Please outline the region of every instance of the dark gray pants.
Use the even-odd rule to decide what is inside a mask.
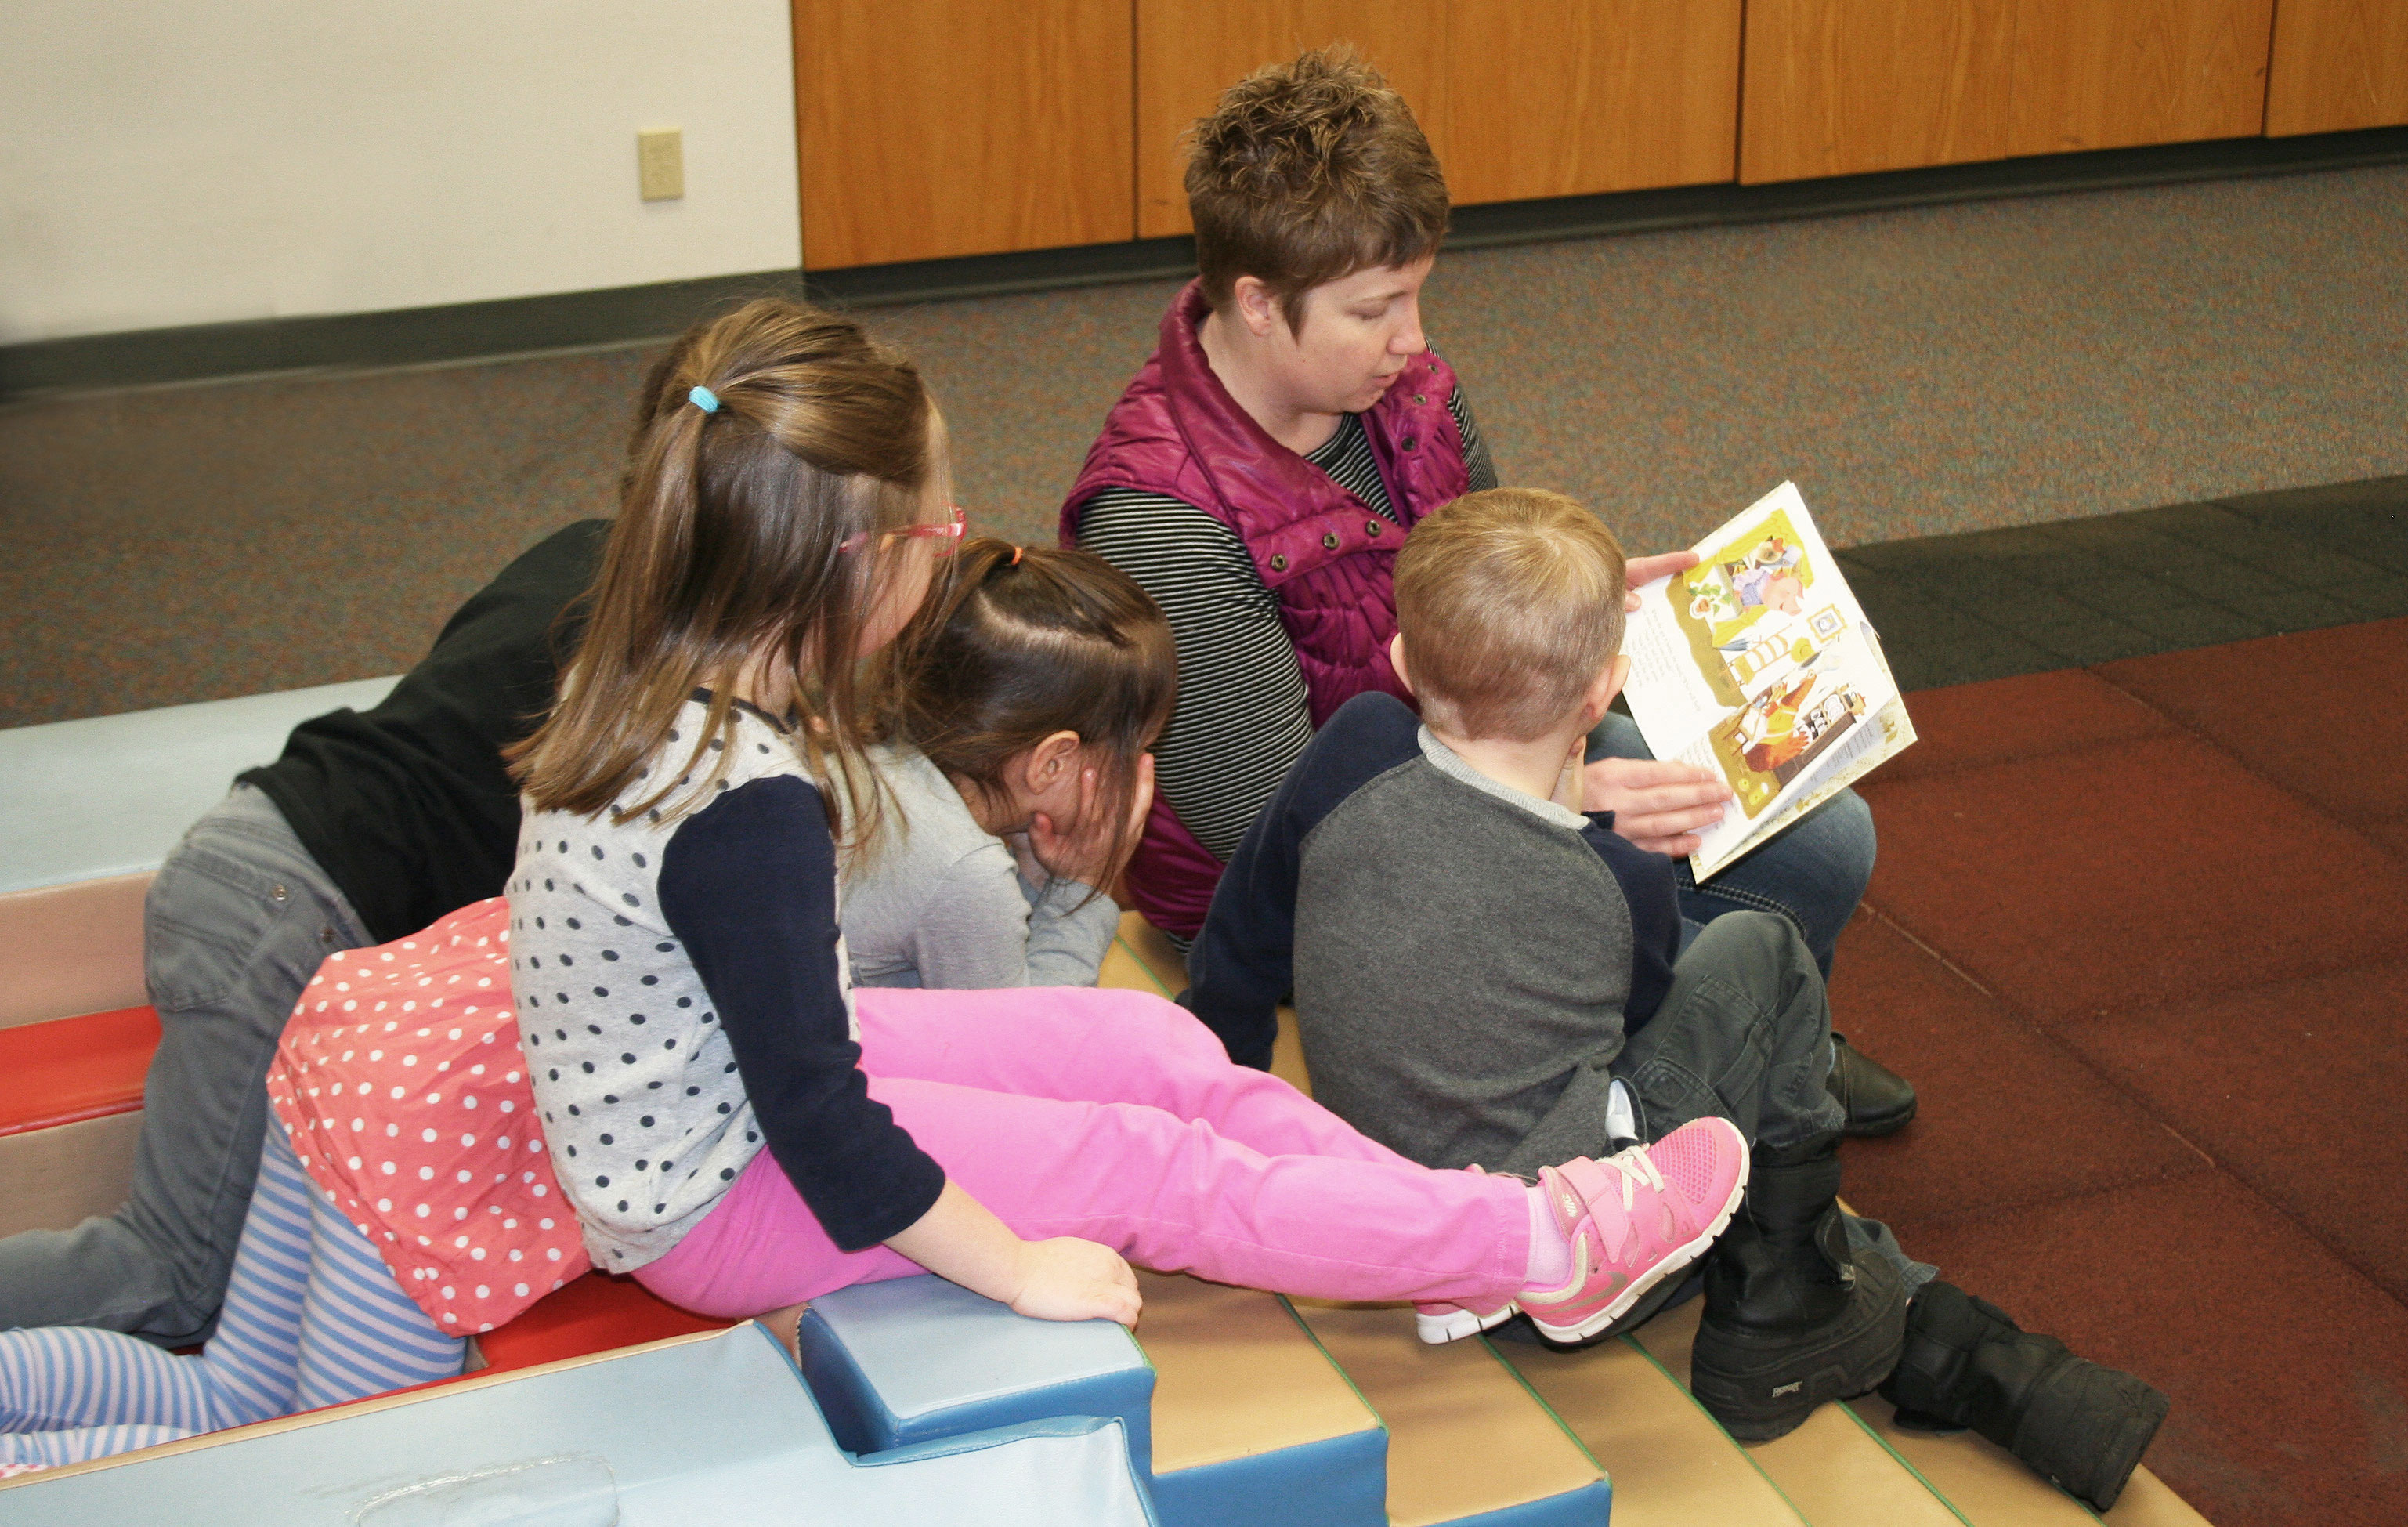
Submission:
[[[198,821],[165,861],[144,904],[146,980],[164,1031],[145,1082],[143,1118],[131,1197],[115,1214],[64,1232],[28,1232],[0,1241],[0,1326],[82,1325],[118,1331],[175,1347],[203,1339],[214,1326],[255,1180],[266,1115],[264,1076],[292,1006],[326,955],[369,942],[356,914],[264,793],[239,785]]]
[[[1816,959],[1788,918],[1767,912],[1735,910],[1704,925],[1677,960],[1671,986],[1655,1016],[1628,1039],[1611,1070],[1632,1092],[1642,1139],[1656,1140],[1694,1118],[1717,1116],[1730,1120],[1761,1150],[1784,1150],[1837,1138],[1845,1113],[1825,1085],[1833,1062],[1828,999]],[[1907,1260],[1891,1232],[1878,1221],[1851,1218],[1851,1239],[1899,1266],[1911,1290],[1930,1279],[1937,1270]]]

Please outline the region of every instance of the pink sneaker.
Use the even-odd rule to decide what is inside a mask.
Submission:
[[[1509,1298],[1491,1309],[1443,1301],[1415,1304],[1416,1330],[1421,1342],[1438,1346],[1492,1329],[1512,1317],[1520,1307],[1516,1301]]]
[[[1595,1334],[1629,1311],[1649,1289],[1704,1253],[1726,1226],[1744,1193],[1751,1158],[1744,1135],[1726,1119],[1693,1119],[1651,1146],[1635,1146],[1601,1161],[1582,1159],[1541,1172],[1541,1186],[1573,1248],[1574,1275],[1563,1289],[1543,1294],[1526,1290],[1518,1302],[1543,1335],[1556,1342],[1577,1342]]]

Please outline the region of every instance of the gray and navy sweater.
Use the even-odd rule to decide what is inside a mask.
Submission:
[[[1268,1067],[1281,999],[1292,990],[1316,1099],[1369,1136],[1426,1166],[1522,1173],[1607,1149],[1608,1069],[1628,1034],[1653,1016],[1670,985],[1681,928],[1670,860],[1643,851],[1612,831],[1612,814],[1584,815],[1479,775],[1393,697],[1374,692],[1347,702],[1315,736],[1240,842],[1189,961],[1193,986],[1181,999],[1242,1064]]]

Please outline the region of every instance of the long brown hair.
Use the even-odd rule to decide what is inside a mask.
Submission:
[[[1087,553],[1008,544],[984,538],[971,540],[953,561],[945,585],[926,602],[912,631],[895,719],[897,732],[957,783],[994,800],[1009,800],[1008,764],[1056,732],[1072,731],[1096,758],[1098,788],[1094,811],[1114,828],[1108,869],[1096,889],[1107,888],[1133,852],[1140,830],[1128,822],[1140,756],[1149,750],[1168,718],[1175,694],[1176,657],[1168,622],[1153,599],[1121,570]]]
[[[710,691],[710,710],[681,763],[663,758],[648,794],[613,813],[617,820],[659,807],[671,815],[699,804],[725,771],[729,751],[710,752],[733,731],[738,684],[750,671],[792,687],[796,754],[815,774],[836,776],[856,843],[876,833],[880,795],[860,746],[882,694],[881,660],[857,657],[864,627],[900,559],[870,554],[882,533],[913,524],[942,465],[931,399],[913,364],[844,318],[774,297],[756,301],[688,331],[653,369],[643,397],[615,521],[588,602],[584,632],[549,719],[509,756],[533,807],[593,815],[619,803],[667,742],[677,713],[698,688]]]

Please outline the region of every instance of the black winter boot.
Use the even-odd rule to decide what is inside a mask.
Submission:
[[[2075,1357],[2056,1338],[2024,1332],[2000,1308],[1937,1279],[1918,1291],[1911,1309],[1904,1352],[1880,1392],[1899,1409],[1900,1426],[1965,1426],[2006,1449],[2052,1482],[2103,1513],[2112,1507],[2170,1408],[2166,1395],[2139,1377]]]
[[[1756,1443],[1784,1435],[1825,1401],[1865,1393],[1895,1367],[1904,1334],[1908,1301],[1896,1269],[1876,1256],[1852,1254],[1836,1198],[1842,1171],[1830,1140],[1802,1160],[1756,1156],[1745,1201],[1705,1263],[1705,1308],[1692,1356],[1692,1393],[1736,1440]]]

